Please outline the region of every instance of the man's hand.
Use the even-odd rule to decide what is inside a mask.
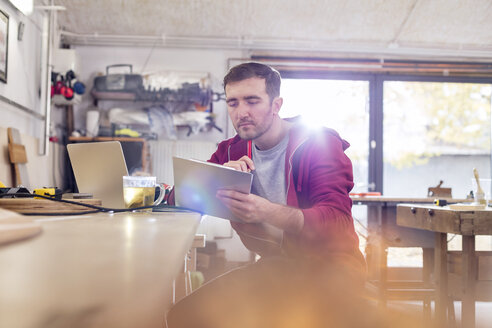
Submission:
[[[237,217],[246,223],[257,223],[261,222],[270,224],[287,232],[298,233],[302,230],[304,223],[304,217],[302,211],[298,209],[270,202],[266,199],[253,194],[247,194],[231,190],[222,189],[217,191],[216,197]]]
[[[246,223],[255,223],[263,221],[263,219],[268,212],[268,210],[273,204],[266,199],[253,194],[247,194],[231,190],[222,189],[217,191],[216,196],[225,206],[229,208],[232,213]]]
[[[253,163],[252,159],[247,156],[242,156],[239,160],[235,161],[230,161],[223,164],[225,166],[233,168],[236,170],[246,172],[250,172],[255,169],[254,163]]]

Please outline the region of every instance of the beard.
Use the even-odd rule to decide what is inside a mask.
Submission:
[[[236,124],[235,129],[240,138],[244,140],[253,140],[258,138],[265,134],[271,127],[273,123],[272,107],[270,107],[269,112],[261,118],[259,122],[256,122],[250,118],[241,120]],[[240,126],[243,124],[249,124],[245,126]]]

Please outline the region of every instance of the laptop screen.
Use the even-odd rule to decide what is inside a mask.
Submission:
[[[124,208],[122,177],[128,174],[124,156],[120,142],[116,141],[110,141],[106,142],[99,142],[68,144],[67,149],[79,192],[92,194],[95,199],[100,199],[103,206],[111,208]]]

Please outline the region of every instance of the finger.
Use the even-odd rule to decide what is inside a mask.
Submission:
[[[239,161],[240,167],[241,167],[241,171],[246,172],[248,171],[248,168],[247,163],[246,163],[243,161]]]
[[[247,170],[247,164],[241,161],[232,161],[225,163],[224,166],[232,168],[238,171],[241,171],[246,172]]]
[[[246,163],[248,169],[249,167],[249,170],[255,170],[255,168],[253,160],[247,156],[244,156],[240,158],[240,161],[242,161]]]
[[[237,191],[226,189],[219,189],[218,191],[217,189],[216,195],[217,197],[233,199],[240,199],[242,193],[237,192]]]
[[[244,198],[242,193],[240,193],[230,190],[218,190],[216,194],[216,196],[222,203],[228,207],[244,208],[246,204],[245,203],[246,199]]]
[[[222,164],[227,167],[234,168],[232,169],[238,170],[239,164],[236,162],[229,162]]]

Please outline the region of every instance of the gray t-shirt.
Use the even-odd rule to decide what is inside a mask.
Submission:
[[[262,151],[257,149],[253,142],[252,156],[255,166],[255,171],[253,172],[252,193],[267,199],[274,203],[286,205],[286,192],[285,169],[285,156],[289,137],[288,133],[277,145],[270,149]]]

